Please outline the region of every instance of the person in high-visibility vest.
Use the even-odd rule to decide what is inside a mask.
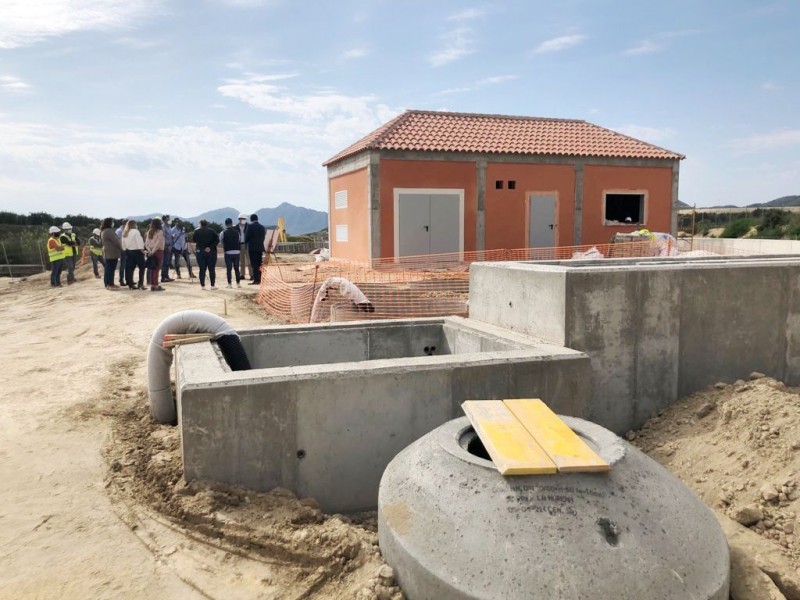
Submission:
[[[105,262],[103,256],[103,246],[100,238],[101,232],[99,228],[95,228],[92,232],[92,236],[88,240],[87,244],[92,262],[94,274],[95,278],[101,278],[98,267],[98,263],[103,266],[105,266]]]
[[[62,227],[63,231],[60,237],[60,242],[64,247],[64,258],[68,272],[67,273],[67,284],[70,285],[75,282],[75,278],[74,271],[81,243],[69,222],[63,222]]]
[[[49,230],[50,237],[48,238],[46,246],[49,260],[51,264],[51,274],[50,281],[51,287],[61,287],[61,283],[60,278],[65,256],[64,252],[65,248],[60,242],[59,237],[60,229],[56,226],[52,226]]]

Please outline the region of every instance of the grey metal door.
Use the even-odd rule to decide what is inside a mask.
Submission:
[[[430,200],[428,194],[400,194],[398,200],[398,218],[399,256],[410,256],[430,253]]]
[[[431,194],[430,199],[430,247],[429,251],[431,254],[456,253],[461,250],[461,222],[460,197],[456,194]]]
[[[556,199],[555,195],[531,195],[529,198],[529,236],[528,241],[531,248],[551,247],[555,246],[555,231]]]
[[[459,194],[425,194],[406,193],[398,195],[398,256],[407,256],[459,252],[461,248],[461,202]]]

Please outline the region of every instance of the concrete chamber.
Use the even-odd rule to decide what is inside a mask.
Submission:
[[[604,428],[580,419],[563,417],[566,423],[612,466],[611,473],[502,477],[494,468],[466,417],[448,422],[405,448],[387,467],[380,484],[378,517],[380,546],[387,563],[395,569],[396,578],[410,600],[489,599],[695,600],[728,599],[729,557],[726,539],[712,513],[690,490],[658,464]]]

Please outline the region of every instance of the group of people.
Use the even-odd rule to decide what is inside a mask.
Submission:
[[[104,268],[103,280],[106,290],[114,291],[126,287],[132,290],[145,290],[145,282],[152,292],[164,291],[160,283],[172,281],[169,270],[173,266],[177,280],[181,278],[181,258],[185,262],[190,279],[195,278],[190,258],[190,243],[181,219],[164,216],[150,220],[143,236],[134,220],[127,220],[115,229],[112,218],[105,218],[100,228],[94,229],[87,243],[95,277],[100,279],[99,266]],[[249,266],[251,285],[260,285],[266,230],[259,222],[256,214],[250,215],[250,222],[242,212],[236,225],[231,218],[225,219],[225,229],[219,234],[209,227],[207,221],[201,220],[192,235],[201,288],[205,291],[207,279],[211,290],[216,290],[216,268],[218,247],[222,245],[227,277],[227,287],[232,288],[234,280],[239,288]],[[61,228],[54,226],[50,228],[47,249],[51,265],[51,287],[61,287],[61,272],[66,266],[68,286],[75,281],[74,270],[82,244],[69,223],[65,221]],[[119,286],[114,282],[118,276]],[[138,278],[133,273],[138,269]]]

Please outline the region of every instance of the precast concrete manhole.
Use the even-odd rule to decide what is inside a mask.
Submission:
[[[382,553],[409,599],[473,599],[498,600],[507,598],[621,600],[659,599],[664,600],[728,600],[729,560],[727,541],[712,513],[689,489],[657,463],[603,427],[580,419],[563,417],[566,423],[612,466],[610,473],[561,473],[553,475],[502,477],[491,462],[466,417],[448,422],[404,449],[387,467],[380,484],[378,512],[379,538]]]

